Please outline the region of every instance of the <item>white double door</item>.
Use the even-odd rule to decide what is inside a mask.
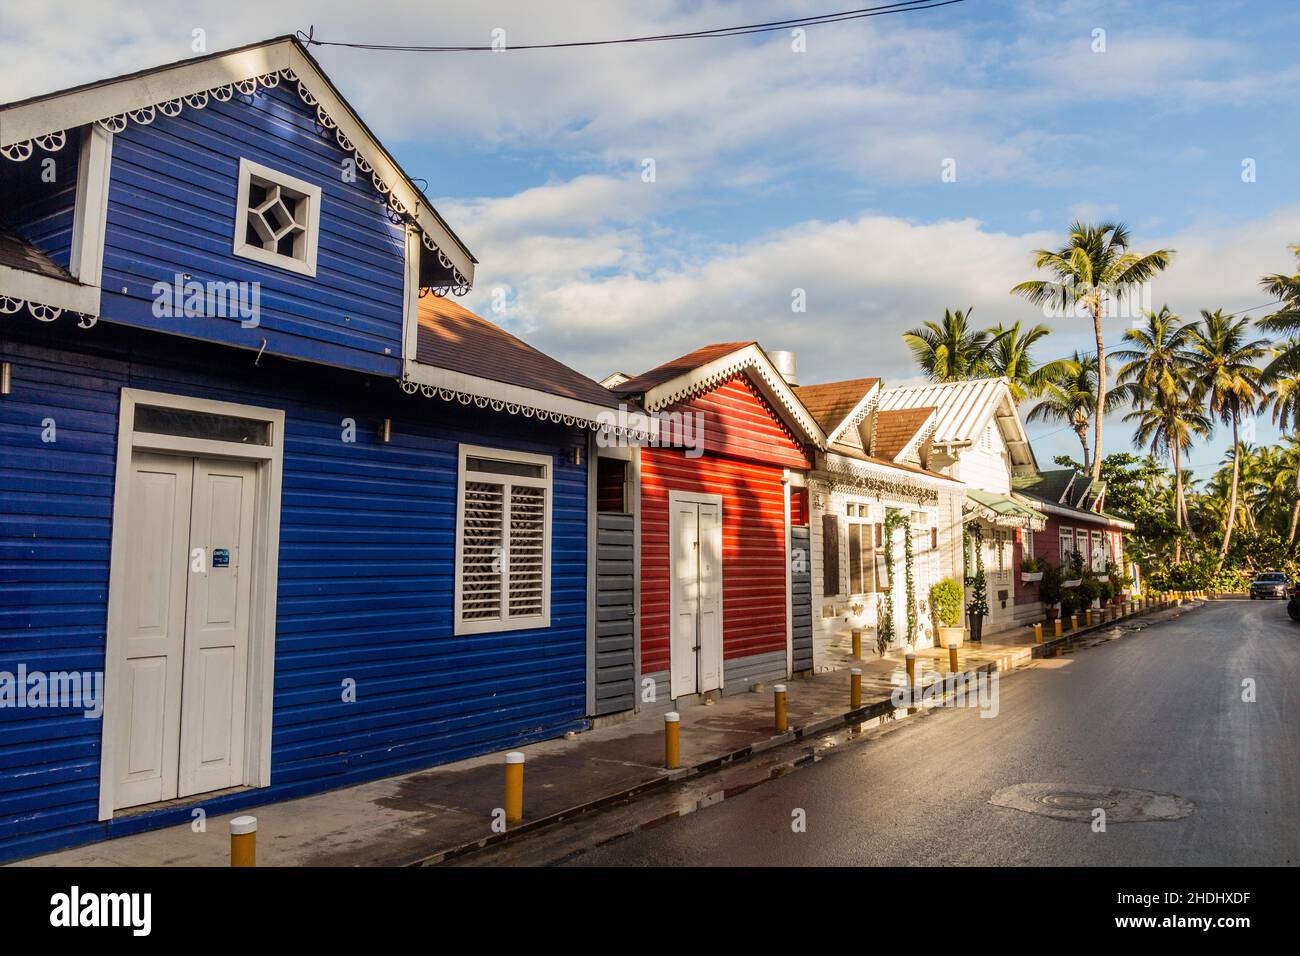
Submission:
[[[116,708],[115,771],[114,808],[122,808],[226,788],[243,783],[251,584],[257,467],[252,463],[135,451],[132,458],[126,514],[125,566],[112,569],[126,578],[125,601],[111,651],[120,655],[118,687],[110,690],[108,706]]]
[[[722,635],[722,507],[718,496],[690,496],[674,492],[670,498],[671,639],[671,685],[673,698],[717,689],[722,686],[723,670]]]

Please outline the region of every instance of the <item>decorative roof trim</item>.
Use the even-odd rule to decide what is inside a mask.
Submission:
[[[869,414],[877,408],[881,389],[880,381],[876,381],[872,385],[848,414],[827,435],[827,443],[831,444],[838,440],[849,428],[855,428]]]
[[[659,384],[644,393],[644,408],[653,412],[683,401],[687,401],[707,392],[743,373],[754,373],[764,397],[783,411],[786,418],[798,427],[803,437],[793,436],[798,441],[806,441],[823,450],[828,442],[825,435],[792,389],[759,346],[751,344]]]
[[[285,83],[296,83],[296,92],[304,104],[316,108],[316,120],[322,136],[335,139],[340,149],[351,154],[359,172],[369,175],[374,189],[387,200],[390,219],[415,225],[421,233],[423,243],[450,273],[450,280],[434,288],[434,294],[465,294],[473,283],[473,258],[337,92],[322,71],[294,39],[287,38],[96,84],[0,109],[0,156],[19,163],[32,157],[38,148],[51,153],[66,146],[67,130],[95,122],[108,132],[122,132],[131,123],[150,125],[158,115],[177,116],[186,108],[203,110],[210,101],[225,102]]]
[[[974,517],[985,521],[997,527],[1020,528],[1028,528],[1034,531],[1041,531],[1046,525],[1046,518],[1042,517],[1034,519],[1011,515],[1003,515],[973,499],[967,498],[963,513],[968,518]]]
[[[66,313],[70,316],[77,316],[77,327],[84,329],[94,328],[100,318],[97,314],[82,312],[76,309],[18,297],[0,293],[0,316],[15,315],[25,308],[36,320],[47,323],[53,322]]]
[[[510,414],[550,421],[570,426],[577,425],[624,436],[631,440],[652,441],[659,431],[653,420],[635,408],[622,415],[619,408],[602,406],[529,388],[408,361],[405,372],[399,383],[404,392],[439,398]]]
[[[936,500],[939,492],[963,493],[963,486],[953,480],[915,473],[883,464],[863,461],[833,452],[825,454],[824,466],[814,472],[825,480],[840,481],[848,486],[857,487],[863,482],[873,482],[896,489],[894,496],[907,500],[915,500],[920,492],[927,496],[927,500]]]

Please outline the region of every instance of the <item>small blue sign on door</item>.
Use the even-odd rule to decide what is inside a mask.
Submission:
[[[212,568],[225,567],[229,567],[230,563],[230,551],[227,549],[214,549],[212,556]]]

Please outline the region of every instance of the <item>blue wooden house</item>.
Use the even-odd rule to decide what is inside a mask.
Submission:
[[[578,729],[596,714],[632,706],[632,625],[598,621],[596,589],[619,618],[631,606],[630,561],[594,562],[599,488],[607,526],[629,534],[626,463],[594,441],[618,404],[610,392],[455,304],[474,279],[473,256],[295,39],[282,38],[0,107],[0,859],[189,820],[195,806],[214,814],[448,761]]]

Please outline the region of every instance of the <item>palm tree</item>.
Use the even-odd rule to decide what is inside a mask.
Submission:
[[[1081,444],[1083,471],[1088,472],[1092,466],[1088,438],[1090,416],[1094,414],[1097,406],[1097,368],[1096,357],[1075,352],[1071,357],[1052,363],[1056,370],[1055,374],[1044,382],[1038,403],[1032,408],[1025,420],[1030,422],[1037,421],[1066,424],[1074,430]],[[1107,398],[1106,411],[1112,410],[1118,403],[1118,396],[1113,394]]]
[[[1220,311],[1201,310],[1202,321],[1192,328],[1189,352],[1198,395],[1207,399],[1210,415],[1231,426],[1233,447],[1231,490],[1227,512],[1227,521],[1218,564],[1221,568],[1228,552],[1235,523],[1240,472],[1241,451],[1239,429],[1241,415],[1254,413],[1263,397],[1260,369],[1256,363],[1268,353],[1267,340],[1249,338],[1251,321],[1247,318],[1237,319]]]
[[[911,349],[917,363],[933,382],[946,382],[977,377],[987,374],[986,358],[994,340],[990,331],[970,329],[969,320],[972,309],[945,311],[942,323],[928,321],[922,326],[904,333],[902,337]]]
[[[985,359],[988,374],[1005,377],[1017,406],[1025,397],[1041,395],[1048,384],[1066,371],[1066,360],[1058,360],[1035,367],[1030,350],[1035,344],[1050,334],[1051,329],[1043,324],[1036,325],[1022,333],[1020,321],[1010,326],[997,325],[987,330],[992,340]]]
[[[1265,370],[1261,377],[1270,388],[1261,402],[1260,410],[1271,410],[1273,423],[1282,429],[1300,433],[1300,347],[1292,355],[1286,356],[1284,348],[1274,348],[1273,353],[1277,358]]]
[[[1292,434],[1283,438],[1287,446],[1280,454],[1279,467],[1273,478],[1274,486],[1280,490],[1286,488],[1290,490],[1294,499],[1292,505],[1287,540],[1289,545],[1295,541],[1298,523],[1300,525],[1300,436]]]
[[[1140,400],[1143,395],[1155,393],[1174,396],[1180,386],[1180,379],[1187,364],[1191,327],[1183,324],[1181,319],[1165,305],[1157,312],[1146,311],[1146,325],[1125,330],[1124,341],[1130,346],[1113,353],[1123,363],[1117,375],[1117,391],[1122,391],[1126,398]]]
[[[1085,308],[1092,318],[1099,372],[1095,416],[1095,454],[1091,476],[1099,481],[1103,447],[1103,425],[1107,386],[1107,364],[1101,319],[1107,303],[1123,298],[1133,287],[1146,282],[1167,267],[1174,251],[1163,249],[1140,255],[1129,250],[1130,240],[1126,226],[1116,223],[1086,224],[1077,220],[1071,224],[1068,243],[1058,251],[1038,250],[1033,254],[1035,267],[1048,272],[1053,279],[1024,281],[1010,290],[1036,304],[1057,307],[1063,315],[1075,305]]]
[[[1187,379],[1183,377],[1174,393],[1151,392],[1135,402],[1135,409],[1124,417],[1124,421],[1136,423],[1134,441],[1137,446],[1146,446],[1152,455],[1159,457],[1170,456],[1174,472],[1174,509],[1176,526],[1191,531],[1182,458],[1196,437],[1209,437],[1213,427],[1198,398],[1188,391]],[[1175,562],[1182,559],[1182,536],[1175,540]]]
[[[1297,274],[1292,276],[1277,274],[1264,276],[1260,283],[1262,288],[1281,302],[1281,308],[1260,320],[1259,327],[1262,331],[1279,334],[1290,339],[1279,351],[1277,356],[1264,371],[1265,382],[1270,383],[1281,373],[1287,370],[1294,374],[1300,366],[1300,245],[1289,247],[1297,261]]]

